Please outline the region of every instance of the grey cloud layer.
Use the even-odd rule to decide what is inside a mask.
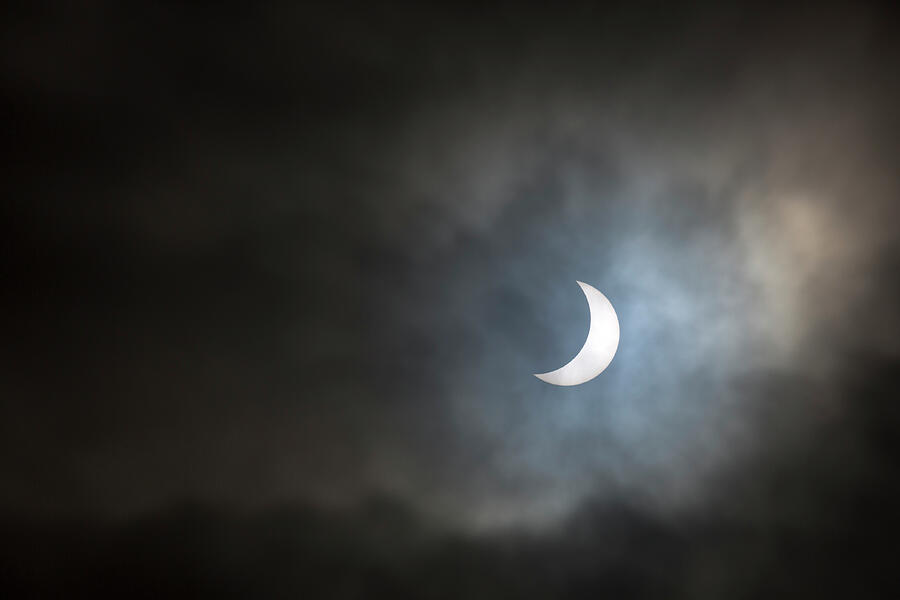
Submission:
[[[588,497],[633,500],[663,511],[704,503],[714,482],[762,452],[821,426],[821,414],[837,415],[834,383],[855,366],[845,356],[860,349],[896,354],[895,313],[880,289],[896,244],[892,151],[890,74],[876,62],[884,34],[864,12],[779,15],[778,19],[724,10],[691,16],[614,12],[602,18],[574,13],[547,24],[522,13],[499,36],[496,22],[435,13],[420,30],[383,14],[326,19],[340,34],[266,14],[235,15],[207,28],[198,43],[187,26],[151,35],[135,24],[121,64],[104,51],[84,81],[67,80],[50,66],[23,79],[10,70],[24,107],[41,100],[75,106],[55,124],[57,160],[9,174],[22,188],[51,190],[14,209],[24,248],[42,248],[22,281],[43,291],[47,307],[14,295],[9,320],[37,330],[35,346],[57,348],[49,360],[37,350],[11,358],[11,381],[29,425],[6,439],[58,439],[64,452],[46,451],[51,473],[74,482],[64,503],[128,513],[186,496],[243,505],[311,498],[331,504],[386,491],[453,522],[482,525],[553,520]],[[530,376],[567,361],[583,339],[588,315],[574,280],[590,281],[612,299],[622,323],[622,344],[610,370],[592,385],[572,390],[548,388]],[[783,380],[806,391],[781,427],[771,427],[763,383]],[[54,503],[57,482],[34,481],[20,468],[11,476],[19,503]],[[60,395],[88,405],[60,416],[29,400]],[[234,23],[267,34],[240,54],[229,32]],[[61,372],[58,385],[36,382],[48,363]],[[84,430],[67,436],[70,415],[82,415]],[[153,11],[133,19],[169,23]],[[204,21],[190,9],[180,9],[186,22]],[[115,36],[108,32],[90,37],[102,46]],[[22,35],[20,55],[37,52]],[[76,209],[63,209],[68,194],[81,201]]]

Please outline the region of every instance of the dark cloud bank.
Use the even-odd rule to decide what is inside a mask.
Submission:
[[[624,504],[589,500],[554,528],[538,533],[514,529],[478,536],[449,532],[394,500],[376,497],[349,511],[292,505],[251,512],[226,511],[202,505],[183,504],[124,521],[16,518],[4,521],[4,584],[17,595],[84,597],[159,596],[262,597],[376,597],[417,598],[512,597],[632,598],[887,597],[897,584],[893,563],[900,487],[893,477],[898,449],[893,423],[898,416],[895,402],[900,386],[891,363],[874,366],[847,393],[866,400],[867,409],[822,432],[822,438],[795,445],[789,457],[767,457],[722,483],[721,512],[692,515],[678,520],[661,519]],[[776,384],[767,389],[771,402],[786,403],[797,391]],[[780,411],[769,406],[773,421]]]
[[[879,5],[784,7],[634,3],[535,10],[523,7],[267,7],[172,3],[96,4],[11,7],[3,26],[2,100],[9,126],[3,164],[0,415],[0,586],[9,597],[160,597],[625,598],[894,597],[899,590],[894,562],[900,492],[898,175],[898,49],[889,12]],[[576,351],[588,321],[575,279],[597,285],[615,304],[623,331],[616,359],[600,378],[576,389],[551,388],[530,376],[557,366]]]

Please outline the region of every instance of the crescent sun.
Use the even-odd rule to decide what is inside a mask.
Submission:
[[[576,356],[567,364],[553,371],[534,375],[544,382],[559,386],[570,386],[579,385],[591,380],[604,371],[612,361],[618,347],[620,332],[618,319],[615,310],[606,296],[588,284],[577,281],[586,297],[590,312],[590,328],[583,346]]]

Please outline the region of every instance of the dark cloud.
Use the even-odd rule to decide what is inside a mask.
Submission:
[[[592,499],[553,527],[539,531],[508,530],[474,535],[461,533],[387,497],[373,498],[354,509],[328,509],[294,505],[247,513],[192,505],[176,506],[127,521],[54,519],[5,522],[4,582],[11,590],[53,594],[62,589],[71,597],[101,597],[152,593],[170,596],[277,597],[295,594],[311,597],[588,597],[604,594],[633,598],[751,598],[767,595],[805,598],[842,597],[858,593],[887,598],[898,584],[890,565],[899,489],[891,475],[896,467],[895,405],[898,384],[893,363],[870,359],[865,370],[851,376],[842,392],[862,404],[810,437],[786,439],[717,482],[716,509],[674,519],[659,517],[632,505]],[[739,394],[758,399],[756,424],[784,428],[805,417],[800,399],[809,386],[791,377],[772,377],[742,385]]]
[[[890,586],[884,541],[896,527],[896,429],[897,290],[897,46],[885,11],[875,5],[767,9],[734,5],[680,7],[645,3],[543,10],[520,7],[263,7],[159,2],[127,7],[97,1],[83,7],[19,5],[5,19],[1,80],[10,136],[4,151],[0,315],[6,342],[0,346],[0,503],[4,516],[3,582],[23,595],[115,593],[357,596],[728,597],[852,595],[863,580],[869,597]],[[575,389],[551,388],[532,377],[573,355],[588,323],[575,279],[597,285],[614,303],[623,329],[618,355],[601,378]]]

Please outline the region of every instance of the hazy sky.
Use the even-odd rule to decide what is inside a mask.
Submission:
[[[536,11],[513,4],[498,7],[284,8],[156,3],[139,8],[95,1],[82,7],[13,8],[3,29],[2,89],[11,139],[3,163],[0,425],[0,506],[9,517],[135,519],[188,502],[209,510],[263,512],[293,506],[352,513],[372,498],[389,498],[431,527],[469,535],[551,531],[579,515],[625,506],[643,519],[689,529],[696,519],[745,524],[752,533],[794,522],[811,545],[859,528],[834,512],[857,511],[857,490],[881,480],[881,508],[896,500],[896,410],[877,398],[896,398],[900,292],[898,50],[888,14],[873,4],[799,9],[642,3]],[[585,340],[589,313],[576,279],[601,289],[618,311],[622,340],[610,368],[590,383],[569,389],[550,386],[531,376],[568,362]],[[784,546],[760,542],[760,555],[775,556]]]

